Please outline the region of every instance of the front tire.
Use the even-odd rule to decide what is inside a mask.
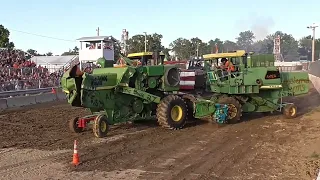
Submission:
[[[104,115],[99,115],[95,118],[93,126],[93,132],[96,137],[101,138],[106,137],[109,130],[109,124],[106,116]]]
[[[288,119],[292,119],[297,117],[297,107],[293,104],[288,104],[284,107],[283,108],[283,115]]]
[[[184,100],[178,96],[176,95],[169,95],[165,97],[164,97],[158,105],[157,107],[156,114],[158,122],[159,125],[165,128],[174,129],[181,129],[185,126],[187,119],[187,106]]]

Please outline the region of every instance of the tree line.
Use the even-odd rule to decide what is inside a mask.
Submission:
[[[239,33],[237,38],[227,40],[223,40],[219,38],[214,38],[206,42],[197,37],[189,39],[181,37],[178,38],[169,44],[169,47],[164,47],[162,43],[163,35],[156,33],[146,35],[147,43],[146,51],[153,51],[157,50],[161,51],[166,55],[168,59],[188,59],[192,56],[215,53],[217,49],[219,53],[233,51],[241,49],[248,51],[252,51],[258,54],[273,54],[274,40],[278,35],[281,37],[280,44],[281,42],[281,53],[284,61],[311,60],[312,40],[311,35],[303,37],[297,41],[291,34],[279,31],[277,31],[267,36],[262,40],[257,40],[254,33],[250,30]],[[137,34],[128,39],[127,43],[127,53],[143,52],[145,49],[145,34]],[[0,48],[14,48],[15,46],[13,42],[11,42],[9,38],[10,34],[9,30],[2,25],[0,25]],[[39,56],[51,56],[54,55],[50,52],[43,54],[39,54],[35,49],[28,49],[27,52],[32,55]],[[79,49],[76,45],[74,48],[61,54],[62,55],[74,55],[78,54]],[[320,49],[320,38],[315,40],[316,48],[315,53],[316,59],[319,59]],[[115,54],[120,53],[120,45],[118,41],[115,45]]]
[[[302,38],[298,40],[296,39],[290,34],[278,31],[267,36],[262,40],[256,40],[255,34],[249,30],[240,33],[234,40],[222,40],[219,38],[215,38],[208,41],[209,42],[204,41],[197,37],[187,39],[182,37],[178,38],[169,44],[169,47],[164,47],[161,43],[162,35],[155,33],[147,36],[147,51],[153,51],[157,49],[161,50],[166,54],[170,51],[174,53],[169,59],[188,59],[193,56],[219,52],[219,53],[240,50],[244,50],[248,52],[254,52],[257,54],[273,54],[274,42],[275,37],[280,36],[281,52],[284,61],[311,60],[312,52],[312,39],[311,35]],[[128,41],[128,52],[131,53],[144,51],[144,35],[140,34],[131,37]],[[315,52],[316,59],[319,59],[320,49],[320,38],[315,40],[316,47]]]

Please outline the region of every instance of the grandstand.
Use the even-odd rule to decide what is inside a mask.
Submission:
[[[9,49],[1,48],[0,51],[0,91],[7,91],[29,89],[40,88],[57,86],[60,84],[59,80],[64,70],[58,69],[53,70],[45,66],[40,65],[31,59],[28,59],[25,52],[21,50],[15,49],[11,50]]]

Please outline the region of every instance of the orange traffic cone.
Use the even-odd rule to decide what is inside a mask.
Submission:
[[[79,157],[77,149],[77,142],[75,139],[74,144],[74,151],[72,164],[75,166],[79,165]]]
[[[52,90],[52,94],[56,94],[56,91],[53,87]]]

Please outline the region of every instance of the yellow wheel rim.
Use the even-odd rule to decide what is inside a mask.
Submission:
[[[236,117],[237,113],[237,109],[235,105],[231,104],[228,104],[228,119],[232,119],[232,118]]]
[[[181,107],[177,105],[175,105],[171,110],[171,116],[172,120],[177,122],[181,120],[183,115],[183,111]]]
[[[296,110],[293,106],[289,111],[289,113],[292,115],[290,116],[295,116],[296,112]]]
[[[107,130],[107,126],[106,122],[102,121],[100,125],[100,128],[101,132],[106,132]]]

